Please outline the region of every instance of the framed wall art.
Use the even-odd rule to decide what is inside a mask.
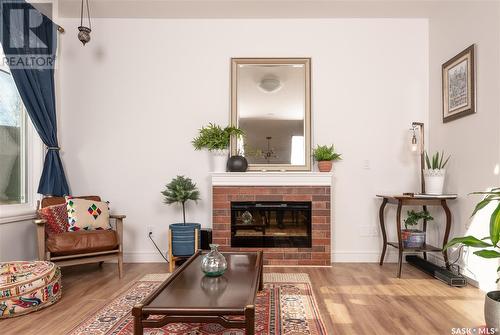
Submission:
[[[443,112],[443,123],[444,123],[475,113],[475,59],[474,55],[475,51],[475,45],[470,46],[442,65],[442,90]]]

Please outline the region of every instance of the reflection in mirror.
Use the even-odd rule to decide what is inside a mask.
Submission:
[[[238,152],[247,158],[251,169],[256,170],[266,169],[273,170],[308,170],[310,165],[309,148],[309,59],[233,59],[232,116],[232,122],[244,131],[247,136],[237,139],[232,153]]]

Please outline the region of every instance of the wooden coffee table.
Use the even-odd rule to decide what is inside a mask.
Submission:
[[[244,328],[247,335],[253,335],[255,326],[255,299],[258,290],[262,290],[263,282],[263,252],[235,252],[223,253],[228,263],[228,268],[224,275],[219,277],[206,277],[201,270],[202,255],[200,250],[190,258],[140,304],[133,307],[132,312],[134,319],[134,334],[142,335],[144,328],[158,328],[170,323],[217,323],[227,328]],[[243,316],[245,319],[233,318],[229,316]],[[156,316],[148,320],[151,315]]]

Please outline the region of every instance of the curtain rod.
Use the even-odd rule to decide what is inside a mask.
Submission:
[[[65,30],[62,26],[55,24],[57,25],[57,29],[60,33],[64,33],[65,31]]]

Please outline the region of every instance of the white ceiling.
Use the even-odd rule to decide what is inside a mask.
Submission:
[[[263,119],[296,120],[302,120],[304,117],[305,95],[305,67],[302,65],[299,67],[292,65],[275,65],[271,66],[253,65],[242,65],[238,70],[237,94],[238,112],[240,118]],[[266,92],[259,87],[260,80],[270,77],[278,79],[281,83],[281,88],[274,92]]]
[[[90,0],[92,18],[323,18],[344,17],[355,18],[372,17],[379,18],[402,17],[429,17],[430,4],[434,3],[453,2],[452,0],[430,1],[423,0],[419,1],[395,0],[382,1],[372,0],[358,1],[354,0],[234,0],[99,0]],[[58,15],[62,18],[80,18],[80,12],[81,0],[58,0]]]

